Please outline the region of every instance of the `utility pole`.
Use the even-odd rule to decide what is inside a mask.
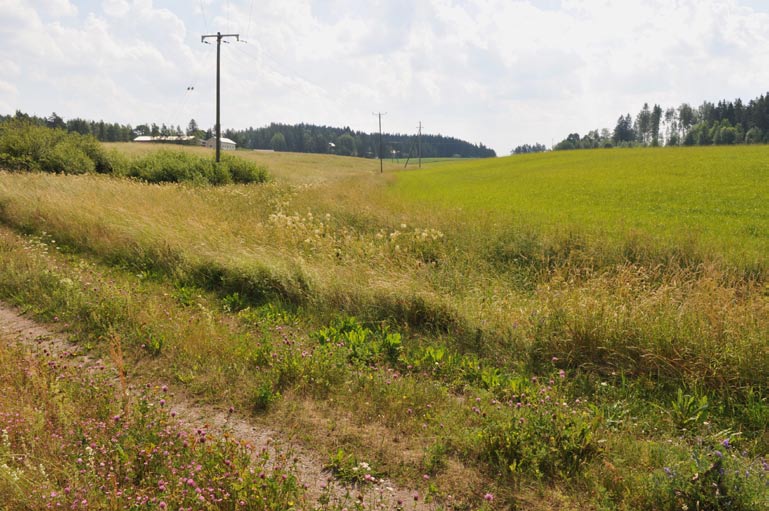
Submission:
[[[220,49],[223,38],[234,37],[239,41],[239,34],[222,34],[218,32],[214,35],[205,35],[201,36],[201,42],[207,44],[211,44],[206,41],[207,38],[217,38],[216,83],[216,124],[215,128],[216,132],[216,163],[220,162],[221,140],[220,106]]]
[[[383,173],[383,166],[382,153],[383,149],[382,138],[382,128],[381,121],[382,115],[388,114],[379,112],[371,114],[378,116],[379,122],[379,149],[380,169],[380,173]]]
[[[422,126],[423,128],[421,121],[419,121],[418,132],[418,162],[419,160],[418,168],[421,169],[421,158],[422,160],[421,151],[421,136]]]

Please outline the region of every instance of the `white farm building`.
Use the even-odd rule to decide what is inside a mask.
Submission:
[[[228,138],[222,137],[221,140],[221,150],[235,150],[237,145],[235,142]],[[216,149],[216,139],[217,138],[213,137],[205,141],[205,147]]]
[[[142,135],[133,139],[133,142],[148,143],[166,143],[189,144],[194,144],[197,139],[193,136],[176,135],[160,136],[154,136]]]

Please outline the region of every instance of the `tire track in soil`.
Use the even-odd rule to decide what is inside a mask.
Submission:
[[[364,487],[341,485],[325,470],[318,455],[284,439],[280,432],[254,423],[247,418],[213,406],[197,404],[177,390],[167,397],[168,408],[176,413],[176,419],[189,430],[203,429],[218,436],[226,434],[253,446],[255,455],[266,448],[272,460],[281,454],[294,462],[294,470],[300,482],[305,485],[308,503],[315,504],[324,493],[329,494],[331,502],[353,507],[356,502],[363,503],[368,510],[389,510],[404,509],[419,511],[434,509],[432,505],[420,501],[414,501],[414,491],[396,486],[386,479],[381,479],[374,484]],[[40,355],[75,363],[84,369],[108,368],[118,374],[112,363],[83,354],[79,346],[70,342],[56,326],[43,325],[23,316],[17,309],[0,302],[0,336],[11,342],[15,342]],[[144,382],[128,381],[135,386]]]

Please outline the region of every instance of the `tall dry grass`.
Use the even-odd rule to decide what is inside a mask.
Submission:
[[[658,375],[717,386],[763,385],[769,378],[769,355],[764,348],[769,325],[765,282],[716,259],[702,260],[695,251],[670,255],[652,239],[628,239],[638,257],[600,252],[600,241],[575,231],[547,237],[522,227],[518,232],[489,218],[486,222],[393,202],[386,190],[392,176],[363,175],[338,177],[330,182],[295,185],[279,181],[273,184],[211,188],[145,184],[96,176],[2,175],[0,181],[0,219],[22,231],[50,233],[61,243],[137,271],[159,271],[182,282],[202,286],[225,294],[236,293],[255,304],[276,300],[304,308],[321,318],[344,312],[375,322],[386,321],[408,330],[445,334],[454,347],[508,364],[546,360],[555,354],[580,365]]]

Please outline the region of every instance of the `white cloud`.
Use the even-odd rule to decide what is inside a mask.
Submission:
[[[38,11],[43,13],[48,17],[56,18],[63,17],[69,17],[77,15],[78,11],[78,8],[68,0],[32,0],[31,2]]]
[[[112,17],[121,17],[126,15],[130,11],[131,7],[131,3],[126,0],[104,0],[102,3],[102,8],[105,14]]]
[[[398,0],[363,2],[348,0],[203,0],[192,2],[181,0],[81,0],[0,0],[0,65],[17,90],[15,95],[0,87],[0,108],[44,114],[54,110],[65,116],[85,116],[132,123],[152,121],[184,125],[193,116],[205,127],[213,124],[215,45],[201,45],[199,35],[220,30],[238,32],[248,42],[223,45],[223,123],[233,127],[259,126],[274,121],[334,124],[372,131],[377,126],[371,111],[388,111],[384,129],[411,133],[419,119],[432,131],[484,142],[504,154],[516,144],[557,140],[572,132],[612,126],[620,114],[637,111],[644,102],[672,105],[739,97],[747,100],[763,92],[769,80],[769,9],[752,0],[593,0]]]

